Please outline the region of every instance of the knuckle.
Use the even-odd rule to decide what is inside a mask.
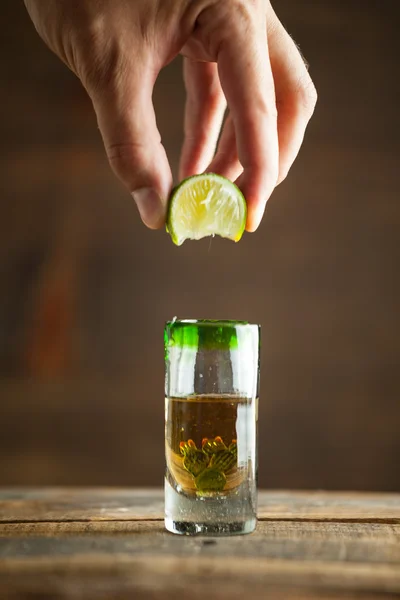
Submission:
[[[104,88],[118,88],[118,83],[124,78],[126,71],[126,62],[117,45],[109,43],[104,45],[100,48],[94,45],[90,51],[90,56],[83,57],[80,75],[82,81],[85,87],[91,91],[96,92]]]
[[[206,82],[206,85],[193,87],[190,91],[191,102],[198,108],[201,113],[201,108],[208,107],[213,112],[224,109],[226,106],[226,101],[225,96],[218,81],[213,81]]]
[[[143,147],[143,144],[136,142],[118,142],[107,145],[106,150],[107,156],[110,161],[123,161],[127,160],[131,161],[137,159],[137,155]]]
[[[205,49],[209,58],[213,60],[217,58],[222,47],[231,36],[240,35],[241,38],[248,36],[250,40],[254,36],[254,32],[259,29],[265,19],[265,11],[263,0],[227,0],[224,2],[214,2],[203,8],[197,18],[198,29],[197,34]]]
[[[143,151],[144,151],[143,144],[136,142],[129,142],[125,143],[120,142],[108,144],[105,147],[106,152],[110,165],[115,173],[128,187],[132,187],[133,165],[135,166],[135,177],[140,177],[142,175]]]
[[[252,102],[252,113],[259,116],[260,122],[275,122],[278,117],[278,110],[277,105],[275,99],[275,95],[274,88],[268,86],[264,91],[264,93],[259,95],[259,97],[253,97]]]
[[[307,77],[303,77],[298,84],[297,89],[295,93],[296,99],[296,103],[299,109],[306,117],[310,118],[314,112],[318,97],[316,89],[311,79],[307,73]]]
[[[236,27],[242,31],[253,32],[259,29],[260,25],[264,25],[265,17],[265,10],[263,7],[263,3],[258,0],[231,0],[229,4],[229,11]]]
[[[114,31],[109,31],[103,15],[99,14],[96,18],[87,19],[83,24],[81,29],[75,33],[73,42],[77,73],[83,84],[90,94],[106,88],[117,88],[119,83],[126,77],[129,70],[130,62],[124,50],[125,45],[123,36],[117,36]]]
[[[222,91],[219,86],[210,86],[207,90],[207,100],[212,109],[215,110],[219,108],[220,106],[225,107],[226,105],[226,100],[224,95]]]

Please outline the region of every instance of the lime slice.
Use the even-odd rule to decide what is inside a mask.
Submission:
[[[245,199],[238,187],[229,180],[219,175],[211,173],[206,173],[186,178],[173,191],[170,199],[167,220],[167,230],[170,234],[173,241],[176,245],[180,245],[187,239],[198,240],[207,236],[216,235],[238,242],[242,236],[246,224],[247,208]]]

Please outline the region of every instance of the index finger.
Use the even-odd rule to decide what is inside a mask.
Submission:
[[[218,27],[213,28],[212,34],[216,36],[217,52],[216,56],[221,84],[233,119],[239,160],[244,170],[237,182],[247,200],[248,210],[247,231],[253,231],[258,227],[263,215],[266,202],[277,183],[279,168],[279,152],[277,126],[277,112],[275,98],[274,82],[269,59],[266,35],[267,30],[265,8],[255,6],[263,3],[232,3],[230,10],[226,12]],[[224,10],[225,3],[215,3],[215,10]]]

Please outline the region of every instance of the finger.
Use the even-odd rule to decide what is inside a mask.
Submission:
[[[278,149],[277,118],[274,85],[267,48],[265,10],[262,3],[237,2],[231,5],[227,3],[216,3],[198,18],[199,26],[205,29],[204,39],[210,40],[209,45],[215,49],[221,83],[233,119],[239,159],[245,170],[237,182],[246,197],[248,208],[248,218],[246,228],[250,231],[254,231],[260,223],[265,207],[265,203],[275,187],[278,176]]]
[[[302,144],[307,125],[313,113],[317,98],[317,93],[307,70],[305,62],[295,44],[279,22],[271,32],[268,39],[271,64],[275,82],[276,100],[278,111],[279,163],[279,171],[278,184],[284,180],[298,153]]]
[[[184,127],[185,134],[180,163],[180,179],[202,172],[211,160],[214,154],[226,106],[226,101],[220,85],[217,67],[215,63],[205,62],[197,62],[188,58],[184,58],[184,78],[187,96],[185,112]]]
[[[144,67],[140,68],[137,64],[129,73],[123,73],[113,78],[112,82],[90,93],[96,111],[98,122],[110,164],[116,174],[131,192],[143,221],[149,228],[160,228],[165,222],[167,201],[172,184],[172,177],[170,168],[157,126],[152,100],[152,93],[155,81],[154,70]]]
[[[231,115],[229,115],[224,125],[216,154],[214,158],[208,167],[207,171],[217,173],[224,176],[233,181],[234,181],[240,176],[243,171],[243,167],[240,163],[238,156],[234,124]]]

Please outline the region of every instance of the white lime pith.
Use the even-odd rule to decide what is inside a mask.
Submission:
[[[246,201],[238,187],[227,179],[219,175],[210,173],[193,176],[184,180],[173,190],[170,200],[167,221],[167,228],[174,243],[180,245],[187,239],[198,240],[208,236],[218,235],[236,242],[240,240],[245,228],[247,213]]]

